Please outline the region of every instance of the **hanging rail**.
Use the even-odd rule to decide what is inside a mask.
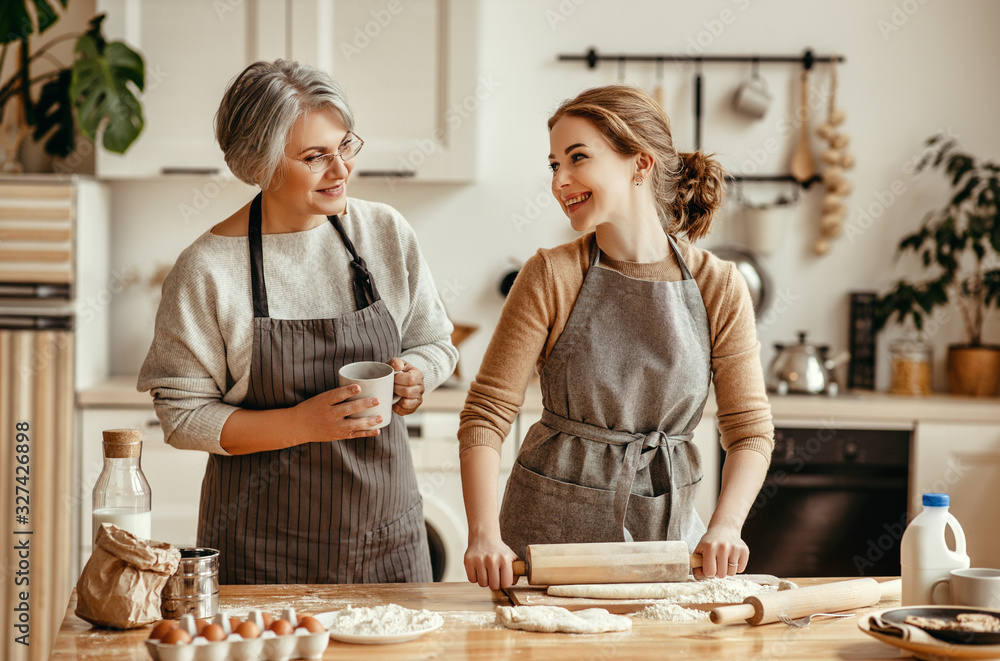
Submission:
[[[751,174],[733,174],[726,172],[725,179],[730,182],[734,181],[739,182],[785,182],[794,183],[800,185],[804,188],[808,188],[814,183],[822,181],[822,178],[818,175],[814,175],[809,179],[801,182],[790,174],[759,175]]]
[[[624,62],[628,61],[645,62],[664,62],[721,63],[751,62],[770,63],[795,63],[800,64],[807,69],[811,69],[814,63],[844,63],[845,57],[841,55],[826,55],[818,56],[808,49],[801,55],[702,55],[698,56],[670,54],[598,54],[596,49],[591,48],[584,55],[570,54],[558,54],[558,61],[585,61],[590,69],[596,68],[598,61],[609,61]]]

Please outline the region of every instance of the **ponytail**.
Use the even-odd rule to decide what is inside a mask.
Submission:
[[[676,181],[674,198],[665,204],[669,216],[667,230],[676,233],[683,233],[692,242],[707,235],[715,215],[721,206],[725,189],[725,172],[717,160],[700,152],[677,153],[683,165]]]

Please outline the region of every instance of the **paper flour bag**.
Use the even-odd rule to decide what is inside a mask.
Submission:
[[[77,583],[77,600],[76,615],[94,625],[122,629],[136,628],[161,619],[161,592],[168,578],[177,570],[181,556],[180,551],[169,544],[142,539],[112,524],[104,523],[98,533],[94,550]]]

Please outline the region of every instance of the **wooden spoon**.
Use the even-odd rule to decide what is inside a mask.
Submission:
[[[815,162],[809,144],[809,119],[808,94],[808,69],[804,68],[802,72],[801,95],[801,107],[800,114],[802,121],[799,140],[793,153],[790,170],[793,177],[802,184],[811,179],[815,173]]]

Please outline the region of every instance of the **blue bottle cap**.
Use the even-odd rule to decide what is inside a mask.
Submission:
[[[922,504],[926,507],[948,507],[950,503],[949,495],[941,493],[924,493],[922,499]]]

